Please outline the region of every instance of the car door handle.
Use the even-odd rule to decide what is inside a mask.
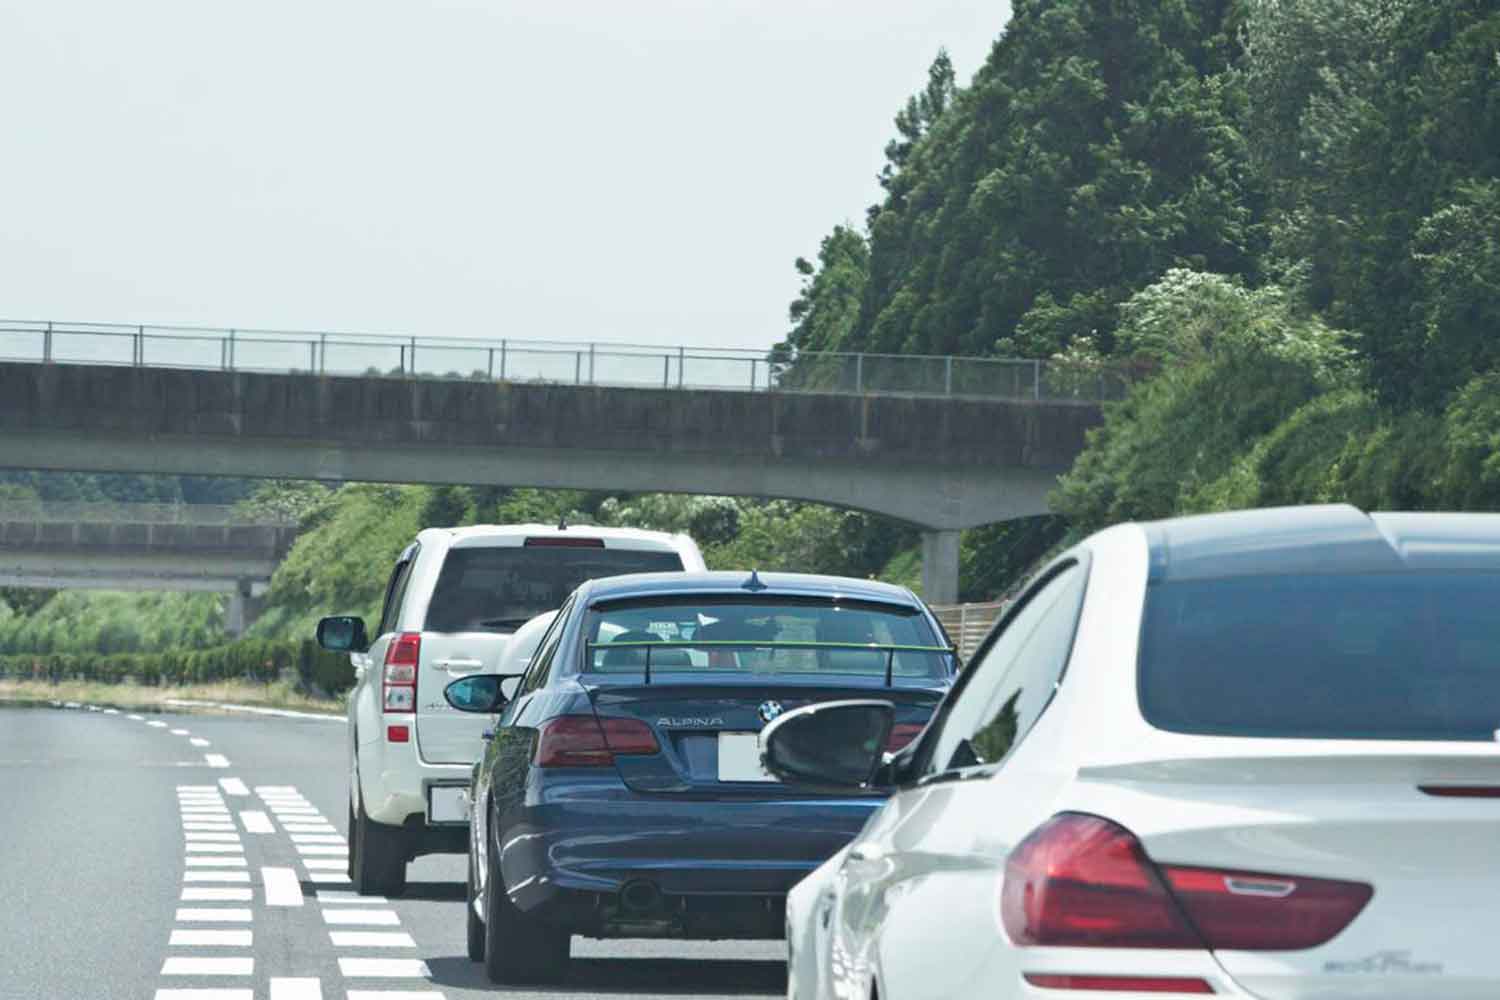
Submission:
[[[482,660],[465,658],[450,658],[434,660],[434,666],[450,671],[474,671],[480,669],[483,665]]]
[[[847,857],[851,860],[862,862],[877,861],[883,858],[886,853],[876,844],[862,843],[852,846]]]

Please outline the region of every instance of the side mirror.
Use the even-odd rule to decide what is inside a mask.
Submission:
[[[317,625],[316,638],[320,647],[328,651],[361,653],[368,650],[369,642],[363,620],[356,616],[335,616],[322,618]]]
[[[782,715],[765,728],[761,733],[762,762],[767,771],[783,781],[842,789],[869,788],[884,759],[885,750],[894,722],[895,708],[890,702],[874,700],[847,700],[810,705]]]
[[[503,689],[504,682],[515,680],[515,675],[476,674],[453,681],[444,688],[444,698],[452,707],[465,712],[484,714],[494,714],[503,709],[510,699]]]

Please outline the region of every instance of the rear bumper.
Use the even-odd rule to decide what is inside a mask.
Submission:
[[[431,853],[464,853],[466,849],[468,823],[429,824],[427,814],[427,788],[433,785],[469,787],[472,779],[472,764],[429,764],[420,760],[412,743],[388,743],[382,738],[361,743],[359,748],[361,795],[367,815],[377,823],[402,829],[413,848],[413,855]]]
[[[639,795],[616,779],[550,771],[543,779],[532,769],[525,803],[508,810],[502,819],[501,864],[504,880],[518,908],[563,918],[584,934],[576,913],[581,909],[605,912],[603,923],[690,913],[703,915],[703,920],[676,921],[679,935],[693,936],[686,924],[712,923],[719,917],[748,931],[766,923],[767,933],[730,933],[706,936],[781,936],[784,925],[783,905],[788,890],[853,838],[882,800],[875,798],[744,799],[734,800]],[[660,900],[656,905],[630,910],[620,905],[623,887],[645,883]]]

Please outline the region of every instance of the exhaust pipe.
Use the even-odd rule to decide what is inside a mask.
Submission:
[[[654,882],[643,880],[635,880],[625,884],[621,889],[619,895],[621,906],[628,913],[639,915],[651,913],[659,909],[662,903],[662,895],[659,888]]]

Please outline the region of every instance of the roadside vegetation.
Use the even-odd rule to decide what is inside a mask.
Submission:
[[[883,195],[861,220],[836,224],[813,257],[794,262],[803,282],[778,359],[817,350],[1048,357],[1150,373],[1108,415],[1054,496],[1056,515],[971,531],[963,539],[961,597],[975,601],[1006,595],[1036,561],[1068,539],[1120,520],[1275,504],[1346,501],[1368,508],[1500,510],[1500,8],[1482,0],[1017,0],[1010,23],[967,86],[940,53],[917,94],[898,112],[880,180]],[[6,502],[89,496],[250,504],[297,515],[304,531],[275,578],[251,638],[284,644],[305,639],[319,614],[350,611],[374,618],[394,556],[422,526],[524,521],[621,524],[692,533],[715,568],[804,569],[919,583],[916,529],[870,515],[787,501],[492,488],[276,483],[18,473],[1,476]],[[0,592],[0,653],[140,655],[209,647],[222,626],[222,599],[209,595],[43,595]]]

